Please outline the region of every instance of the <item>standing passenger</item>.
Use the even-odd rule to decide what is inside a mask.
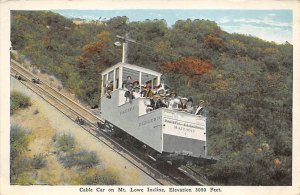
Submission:
[[[124,81],[122,85],[122,88],[128,88],[128,85],[133,83],[132,82],[131,76],[127,76],[127,80]]]

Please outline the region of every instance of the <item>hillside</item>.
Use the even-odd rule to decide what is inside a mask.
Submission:
[[[145,44],[141,45],[129,44],[129,63],[147,67],[165,73],[165,82],[178,91],[181,96],[192,96],[197,101],[201,99],[205,101],[208,119],[207,123],[208,145],[209,155],[219,157],[220,161],[214,165],[196,168],[205,173],[210,180],[221,185],[292,185],[292,95],[293,45],[288,43],[280,44],[265,41],[254,37],[237,34],[230,34],[222,30],[215,22],[206,20],[178,20],[170,29],[164,20],[147,20],[143,22],[128,22],[127,17],[115,17],[102,24],[85,23],[77,25],[70,20],[52,12],[45,12],[13,11],[11,38],[13,48],[23,55],[14,57],[19,61],[38,68],[43,72],[54,75],[62,81],[63,86],[71,91],[82,101],[93,106],[98,102],[100,90],[100,72],[110,66],[115,64],[121,60],[121,48],[115,47],[113,43],[118,40],[114,37],[130,31],[130,37]],[[199,62],[204,62],[210,65],[209,71],[204,71],[198,66]]]

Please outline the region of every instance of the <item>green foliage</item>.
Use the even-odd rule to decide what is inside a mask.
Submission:
[[[93,175],[84,177],[84,181],[85,185],[116,185],[120,184],[117,177],[113,174],[109,173],[105,171],[103,172],[97,173]]]
[[[15,113],[16,110],[21,109],[27,108],[27,107],[31,105],[29,97],[25,96],[22,94],[18,92],[14,91],[12,93],[11,91],[10,102],[10,113],[11,115]]]
[[[62,153],[59,157],[59,161],[64,165],[62,166],[69,168],[75,166],[79,168],[80,169],[85,169],[93,167],[100,163],[99,162],[99,161],[95,153],[95,152],[85,150],[81,150],[78,152],[70,152],[63,154]]]
[[[82,149],[78,151],[76,151],[76,144],[73,136],[64,134],[60,135],[56,135],[52,138],[58,150],[58,158],[64,167],[70,168],[74,166],[81,170],[91,168],[99,164],[99,160],[95,152]]]
[[[47,164],[47,160],[46,160],[44,155],[42,154],[37,154],[39,155],[34,155],[33,159],[32,160],[31,164],[34,169],[39,169],[44,168]]]
[[[28,150],[28,146],[31,138],[31,134],[29,130],[21,128],[21,127],[17,125],[13,125],[11,126],[10,135],[10,180],[12,184],[27,185],[34,184],[34,181],[30,175],[33,171],[34,169],[38,169],[42,168],[46,166],[47,162],[42,154],[36,155],[32,158],[27,157],[23,154]]]
[[[55,144],[59,151],[66,152],[72,152],[74,150],[75,146],[75,141],[73,136],[69,134],[61,134],[63,135],[56,134],[55,136],[54,134],[53,140],[55,143]]]
[[[238,34],[230,34],[222,30],[215,22],[207,20],[179,20],[172,27],[168,27],[164,20],[147,20],[143,22],[129,22],[127,17],[115,17],[101,24],[89,23],[75,26],[70,20],[51,12],[12,11],[12,45],[24,56],[18,59],[22,61],[29,60],[33,64],[61,80],[64,87],[74,92],[79,99],[91,105],[98,103],[99,99],[100,72],[121,60],[121,48],[113,46],[116,40],[115,35],[124,35],[128,31],[131,38],[145,44],[129,44],[128,62],[159,71],[163,64],[187,58],[192,58],[209,62],[213,67],[210,72],[189,78],[190,88],[185,87],[187,78],[182,75],[171,72],[167,75],[165,81],[172,88],[177,90],[181,96],[192,96],[195,102],[201,99],[205,101],[207,117],[207,135],[209,155],[217,156],[221,159],[217,164],[198,168],[203,169],[208,178],[222,185],[291,185],[292,130],[293,45],[289,43],[277,44],[254,37]],[[67,157],[71,159],[77,158],[70,138],[65,137],[64,141],[58,145],[64,152],[74,151]],[[102,183],[100,176],[95,178],[91,178],[88,183]]]
[[[26,129],[22,129],[20,126],[16,125],[12,125],[11,127],[10,134],[10,156],[11,160],[15,159],[23,154],[27,149],[30,139],[30,131]]]

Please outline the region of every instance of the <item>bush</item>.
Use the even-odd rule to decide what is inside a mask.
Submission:
[[[30,170],[31,166],[31,159],[29,158],[23,157],[19,157],[19,158],[12,160],[11,158],[11,164],[10,171],[11,169],[10,175],[11,173],[11,177],[15,177],[25,172],[26,171]]]
[[[93,167],[100,163],[99,162],[99,161],[95,153],[95,152],[85,150],[81,150],[78,152],[69,152],[62,154],[60,154],[59,159],[59,160],[63,165],[65,167],[69,168],[75,166],[76,166],[80,169],[84,169]]]
[[[53,141],[54,141],[57,148],[61,151],[65,152],[72,151],[75,147],[75,141],[73,136],[69,134],[68,135],[64,134],[60,135],[56,135],[53,137]]]
[[[10,156],[11,160],[13,160],[20,156],[25,150],[26,152],[29,143],[30,137],[30,131],[26,129],[22,129],[20,126],[16,125],[12,125],[11,127],[10,134]]]
[[[31,103],[29,97],[25,96],[22,94],[18,92],[14,91],[11,93],[10,100],[10,114],[12,115],[17,110],[21,108],[22,109],[26,108],[31,105]]]
[[[84,184],[87,185],[118,185],[119,183],[117,176],[114,175],[105,171],[103,172],[99,172],[91,176],[87,176],[84,180]]]
[[[39,155],[34,155],[33,160],[32,158],[31,166],[35,169],[40,169],[46,166],[47,164],[47,160],[45,160],[45,156],[42,154],[37,154]]]
[[[75,150],[75,142],[74,138],[70,135],[63,134],[61,135],[55,135],[53,138],[53,142],[54,140],[55,144],[59,151],[57,154],[58,154],[58,158],[61,164],[65,167],[69,168],[75,166],[76,166],[80,169],[85,169],[93,167],[100,163],[95,152],[82,149],[77,152]]]
[[[95,152],[91,151],[84,150],[80,150],[79,152],[74,155],[75,165],[81,168],[82,169],[86,168],[90,168],[99,164],[99,161],[97,157]]]

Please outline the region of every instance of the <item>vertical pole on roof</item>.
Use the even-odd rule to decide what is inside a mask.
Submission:
[[[122,45],[123,45],[122,59],[122,63],[126,63],[127,61],[127,55],[128,45],[128,41],[127,40],[129,36],[128,33],[126,33],[125,38]]]
[[[116,80],[115,75],[116,77],[115,73],[116,75],[116,69],[114,69],[113,76],[113,89],[114,91],[117,87],[116,84]]]
[[[157,79],[157,85],[161,84],[160,81],[160,77],[162,76],[158,76]]]
[[[101,85],[101,98],[103,95],[103,76],[102,74]]]
[[[123,69],[122,65],[120,65],[119,70],[119,84],[118,88],[122,88],[123,82]]]

